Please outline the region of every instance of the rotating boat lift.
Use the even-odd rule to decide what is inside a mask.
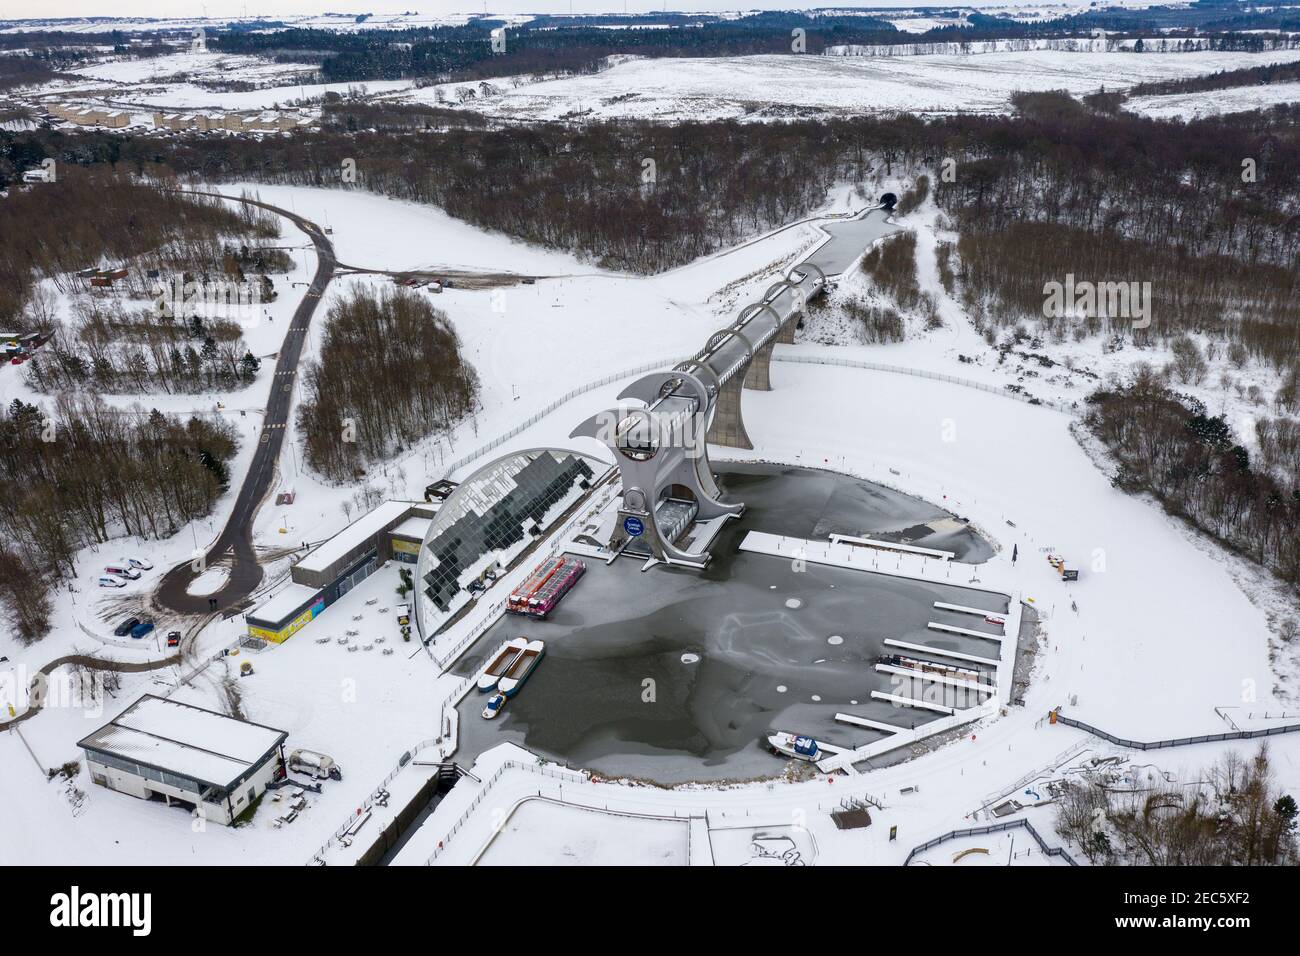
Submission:
[[[707,551],[687,551],[675,543],[689,523],[740,516],[744,503],[724,503],[710,467],[706,443],[749,449],[753,447],[743,423],[741,407],[742,388],[770,390],[770,358],[777,342],[790,343],[807,303],[826,289],[824,270],[809,261],[794,265],[787,277],[771,285],[759,300],[742,308],[733,324],[712,334],[699,354],[669,370],[645,375],[619,393],[619,406],[594,415],[572,430],[570,436],[600,439],[614,451],[623,484],[617,521],[607,546],[614,555],[625,551],[647,555],[666,563],[704,567],[711,557]]]

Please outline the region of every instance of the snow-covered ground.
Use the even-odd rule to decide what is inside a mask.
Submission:
[[[1264,109],[1278,105],[1300,101],[1300,82],[1286,82],[1274,84],[1244,86],[1206,92],[1182,93],[1136,97],[1126,101],[1123,108],[1152,118],[1193,120],[1218,115]]]
[[[326,93],[361,96],[395,93],[413,88],[414,80],[392,80],[363,83],[313,83],[318,67],[310,63],[278,62],[254,56],[188,50],[161,56],[140,58],[114,54],[66,70],[71,76],[19,91],[23,98],[67,105],[82,105],[134,111],[133,122],[151,125],[150,112],[199,109],[237,111],[263,110],[320,100]],[[223,91],[218,84],[231,82],[256,84],[256,90]]]
[[[478,865],[496,866],[545,865],[601,866],[625,865],[634,859],[639,865],[684,866],[688,861],[687,821],[626,815],[607,815],[534,798],[517,805],[478,861]]]
[[[1172,79],[1300,58],[1300,50],[1253,53],[1190,52],[1182,53],[1036,51],[879,57],[795,55],[672,59],[614,56],[608,68],[596,74],[550,79],[520,77],[491,81],[487,95],[478,82],[442,84],[417,89],[412,78],[349,84],[313,84],[314,65],[203,51],[140,59],[109,53],[100,60],[69,69],[75,77],[20,91],[21,98],[134,111],[133,123],[148,125],[151,110],[261,110],[317,102],[327,93],[464,107],[508,120],[647,118],[666,121],[735,118],[758,120],[815,114],[854,115],[907,112],[933,115],[960,112],[1005,112],[1012,92],[1065,89],[1078,96],[1101,88],[1120,91],[1140,82]],[[1190,97],[1139,105],[1155,115],[1182,115],[1250,108],[1256,101],[1242,89]],[[254,82],[258,90],[224,91],[202,85],[225,81]],[[1290,93],[1264,86],[1261,101],[1282,102]]]
[[[665,59],[623,58],[601,73],[519,85],[495,83],[500,92],[468,100],[466,108],[516,120],[644,118],[673,121],[731,118],[777,118],[815,112],[848,115],[906,112],[934,115],[961,112],[1006,112],[1012,92],[1066,89],[1076,95],[1127,88],[1139,82],[1169,79],[1300,59],[1300,49],[1262,53],[1073,53],[1056,51],[883,57],[777,56]],[[428,87],[400,97],[430,104],[441,96],[448,106],[456,103],[456,85]]]
[[[94,18],[28,18],[3,22],[0,33],[50,30],[54,31],[87,34],[92,40],[95,34],[113,32],[193,31],[201,28],[250,27],[265,21],[265,17],[151,17],[123,15],[119,17],[106,16]],[[408,11],[404,12],[380,12],[359,20],[357,15],[345,13],[291,14],[277,15],[275,20],[289,28],[329,30],[343,32],[463,25],[483,13],[422,13]],[[514,25],[533,19],[531,15],[493,13],[492,17]]]
[[[813,835],[800,854],[825,863],[901,862],[909,846],[971,822],[984,803],[1028,775],[1087,754],[1061,754],[1085,735],[1042,720],[1054,705],[1115,733],[1142,739],[1230,730],[1215,707],[1280,710],[1284,661],[1271,668],[1269,622],[1238,584],[1222,552],[1171,523],[1154,504],[1118,493],[1069,431],[1070,414],[954,383],[898,373],[775,361],[772,391],[744,394],[745,421],[757,447],[747,457],[838,469],[901,489],[968,517],[998,546],[997,573],[1013,576],[1044,619],[1038,670],[1021,707],[970,727],[965,736],[906,763],[843,780],[672,790],[577,781],[524,768],[505,769],[494,750],[478,758],[475,781],[463,779],[401,852],[399,862],[423,863],[445,842],[440,862],[471,862],[506,819],[548,818],[501,834],[489,853],[545,861],[698,861],[708,846],[718,862],[746,862],[748,838],[712,838],[714,830],[798,825]],[[439,733],[441,706],[461,681],[441,674],[421,648],[400,642],[393,616],[379,610],[395,600],[396,569],[390,566],[366,581],[284,645],[250,656],[256,673],[239,679],[231,662],[215,662],[178,687],[192,667],[128,676],[101,712],[56,706],[1,738],[0,862],[305,863],[395,768],[401,755]],[[447,461],[504,434],[576,387],[653,360],[688,356],[821,235],[812,225],[798,225],[657,277],[628,277],[471,229],[432,211],[354,192],[258,187],[261,197],[333,225],[339,256],[366,267],[459,266],[554,276],[503,290],[450,289],[432,299],[452,320],[484,385],[481,410],[448,440],[431,438],[370,477],[387,497],[416,498]],[[234,704],[251,719],[289,731],[290,744],[330,752],[346,769],[291,826],[271,828],[274,810],[264,805],[250,827],[193,833],[188,816],[90,785],[83,771],[84,800],[76,811],[43,771],[80,756],[75,742],[147,690],[223,710]],[[782,345],[777,357],[857,359],[970,378],[999,387],[1014,381],[1015,369],[956,360],[983,345],[951,299],[940,299],[944,327],[895,346]],[[294,506],[262,508],[253,527],[256,544],[286,546],[323,539],[347,522],[341,506],[356,489],[326,486],[305,472],[292,449],[284,450],[279,488],[298,492]],[[611,404],[624,383],[616,380],[574,396],[491,453],[573,444],[567,433],[582,417]],[[88,637],[61,601],[56,633],[30,649],[8,647],[13,664],[32,669]],[[626,817],[582,824],[596,810],[516,805],[537,794],[643,816],[690,818],[684,850],[677,822],[638,822],[621,852]],[[207,543],[233,498],[227,494],[214,518],[146,551],[160,570]],[[871,794],[886,805],[865,831],[837,831],[827,815],[853,794]],[[298,294],[282,288],[275,321],[248,331],[258,350],[272,350]],[[1210,746],[1144,757],[1177,771],[1211,763],[1223,748]],[[238,616],[205,629],[194,664],[238,638],[243,622]],[[1300,784],[1300,742],[1283,736],[1273,746],[1284,785]],[[917,216],[924,286],[934,287],[931,209]],[[1051,549],[1082,569],[1081,581],[1065,586],[1043,557]],[[387,283],[383,277],[354,277],[333,282],[314,322],[351,283]],[[835,191],[823,212],[841,212],[857,204],[847,187]],[[336,638],[356,628],[373,649],[350,652]],[[409,793],[420,768],[407,765],[389,789]],[[265,399],[265,378],[238,398],[252,407]],[[1083,390],[1054,382],[1049,397],[1072,398]],[[297,256],[300,275],[315,266],[308,251]],[[268,583],[283,577],[282,561],[268,569]]]
[[[823,235],[810,224],[783,230],[769,238],[656,277],[642,278],[601,270],[565,255],[524,245],[504,235],[479,231],[434,209],[360,192],[226,183],[215,189],[236,197],[243,191],[332,227],[338,258],[360,268],[444,267],[555,276],[490,292],[450,288],[429,300],[447,313],[481,379],[481,409],[449,435],[427,439],[371,475],[367,482],[391,498],[420,499],[426,484],[445,474],[443,465],[505,432],[576,387],[662,359],[687,357],[739,307],[745,289],[753,296],[782,264]],[[58,602],[52,634],[28,649],[0,631],[0,655],[33,670],[66,653],[108,650],[118,660],[159,657],[153,641],[110,643],[114,622],[145,611],[144,602],[164,570],[206,548],[222,526],[234,500],[237,484],[220,499],[213,514],[164,541],[122,540],[79,554],[75,593]],[[242,442],[230,469],[242,476],[252,455],[273,373],[274,358],[302,291],[317,266],[314,251],[294,225],[284,221],[280,242],[292,248],[293,272],[275,278],[280,297],[244,329],[245,341],[264,364],[256,382],[241,391],[218,395],[108,395],[104,400],[120,408],[220,415],[237,427]],[[297,442],[282,455],[277,491],[296,491],[294,506],[261,508],[255,520],[254,543],[283,550],[327,538],[348,523],[342,505],[351,503],[357,488],[328,486],[303,469]],[[319,307],[304,347],[304,364],[319,355],[320,335],[331,302],[355,285],[388,286],[388,278],[362,275],[335,279]],[[123,589],[100,589],[94,584],[103,564],[124,554],[148,558],[156,567]],[[620,386],[615,382],[571,402],[555,414],[555,431],[545,444],[566,445],[567,430],[588,413],[586,402],[612,404]],[[50,402],[27,386],[22,368],[0,366],[0,401]],[[749,276],[744,286],[710,299],[730,278]],[[70,320],[70,301],[51,290],[62,321]],[[827,204],[827,211],[843,211],[850,200],[846,189]],[[286,574],[285,559],[268,567],[266,584]],[[0,705],[26,703],[0,687]],[[640,341],[653,343],[652,355],[630,345]],[[204,635],[204,648],[228,644]],[[177,623],[159,616],[160,631]]]

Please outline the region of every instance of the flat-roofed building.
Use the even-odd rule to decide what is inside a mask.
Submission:
[[[414,536],[427,527],[438,506],[426,502],[386,501],[308,552],[291,570],[291,583],[248,613],[246,617],[248,636],[273,643],[282,643],[313,620],[337,600],[391,559],[414,563],[422,538]]]
[[[206,819],[229,826],[265,791],[268,783],[286,775],[283,747],[288,733],[203,708],[146,694],[108,723],[80,741],[94,783],[143,799],[156,799],[189,807]]]

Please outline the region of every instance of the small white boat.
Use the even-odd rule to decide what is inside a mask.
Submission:
[[[487,667],[478,680],[477,688],[480,693],[487,693],[496,688],[500,679],[528,645],[527,638],[517,637],[505,643],[497,655]]]
[[[779,753],[798,759],[809,761],[815,761],[821,759],[823,754],[816,740],[810,737],[781,732],[777,732],[767,736],[767,741],[770,747]]]
[[[499,692],[494,694],[489,698],[485,707],[482,712],[482,717],[487,720],[492,720],[501,712],[507,700],[507,696]]]
[[[539,639],[527,643],[524,649],[510,665],[498,682],[498,689],[507,697],[511,697],[516,694],[539,662],[545,651],[545,643]]]

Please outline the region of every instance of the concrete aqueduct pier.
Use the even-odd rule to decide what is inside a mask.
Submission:
[[[613,553],[641,554],[668,563],[705,567],[711,555],[703,548],[683,548],[675,544],[686,527],[697,522],[706,531],[696,539],[707,545],[722,522],[743,512],[744,504],[723,502],[709,463],[707,442],[752,449],[742,416],[742,388],[770,390],[769,364],[776,343],[793,341],[794,331],[808,301],[825,290],[826,275],[816,264],[804,263],[792,269],[788,277],[772,285],[760,300],[744,307],[733,324],[712,334],[699,354],[669,370],[645,375],[619,394],[620,406],[595,414],[574,429],[570,436],[600,439],[614,451],[622,480],[622,500],[607,548]]]
[[[675,564],[704,567],[710,559],[707,547],[725,520],[743,513],[744,503],[723,503],[709,463],[707,443],[747,449],[753,448],[742,417],[742,389],[771,390],[770,361],[777,343],[792,344],[795,331],[809,301],[826,291],[828,276],[845,272],[872,243],[893,230],[885,209],[874,209],[859,217],[827,225],[828,240],[738,313],[734,323],[713,333],[699,353],[669,370],[643,376],[618,395],[619,405],[590,417],[571,432],[570,437],[594,437],[613,449],[622,481],[622,501],[606,547],[613,554],[628,552]],[[684,548],[676,543],[693,522],[702,528]]]

